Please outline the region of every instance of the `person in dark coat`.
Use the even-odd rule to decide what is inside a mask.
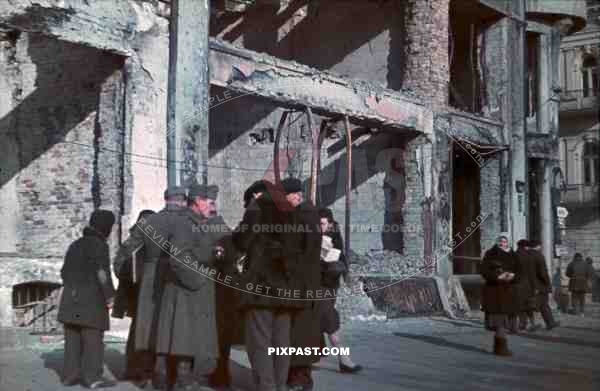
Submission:
[[[104,331],[109,330],[109,309],[112,305],[115,292],[111,278],[109,248],[106,241],[109,236],[115,221],[114,213],[106,210],[97,210],[92,213],[88,226],[83,230],[83,236],[71,244],[67,251],[61,273],[64,286],[58,312],[57,319],[64,324],[65,342],[63,384],[67,386],[77,384],[81,380],[84,386],[91,389],[111,387],[117,384],[102,377],[103,369],[103,355],[104,351],[103,340]]]
[[[136,254],[136,265],[133,264],[133,257],[130,253],[128,257],[116,257],[113,265],[113,269],[119,281],[119,283],[112,312],[112,316],[116,318],[123,318],[125,315],[130,317],[131,321],[126,346],[126,360],[125,379],[134,381],[142,388],[147,382],[151,381],[154,367],[154,356],[153,352],[148,350],[140,351],[135,349],[135,343],[136,315],[138,303],[139,285],[140,276],[135,276],[134,282],[134,273],[139,273],[143,270],[139,265],[143,265],[144,259],[144,250],[142,247]],[[156,213],[151,210],[143,210],[139,214],[135,224],[130,229],[130,236],[135,235],[135,232],[141,229],[138,225],[141,219],[145,219]],[[129,249],[128,245],[124,245],[124,249]]]
[[[341,347],[341,342],[338,333],[340,326],[340,317],[338,312],[335,308],[336,298],[342,276],[346,278],[349,269],[346,258],[343,252],[344,243],[340,231],[338,223],[334,220],[332,211],[327,208],[321,208],[319,211],[321,234],[331,240],[332,248],[340,252],[338,261],[328,262],[321,258],[321,290],[325,292],[322,296],[328,299],[318,301],[317,303],[320,308],[321,320],[320,318],[321,332],[327,335],[329,342],[332,347]],[[343,355],[338,355],[338,360],[339,368],[342,373],[355,373],[361,370],[361,366],[353,363],[349,356]]]
[[[518,313],[518,303],[516,299],[515,291],[519,278],[519,262],[517,256],[509,247],[508,239],[504,236],[499,236],[497,244],[485,252],[479,271],[485,280],[485,284],[482,289],[482,307],[487,319],[486,326],[495,332],[494,343],[494,354],[501,356],[511,356],[512,354],[508,348],[506,330],[509,315]]]
[[[217,324],[219,344],[219,356],[216,369],[209,377],[209,384],[214,387],[229,387],[231,383],[231,377],[229,369],[229,362],[232,344],[243,344],[244,322],[244,317],[240,309],[240,291],[225,284],[216,284],[216,293]],[[245,271],[246,266],[243,262],[247,259],[246,255],[238,250],[234,245],[232,234],[220,240],[220,244],[224,250],[223,262],[218,263],[217,267],[222,274],[232,278],[231,286],[238,286],[241,278],[241,274]],[[266,185],[264,181],[260,180],[253,183],[245,192],[243,197],[244,209],[249,208],[251,201],[261,198],[266,189]]]
[[[534,254],[529,250],[529,242],[524,239],[517,241],[517,249],[516,254],[519,261],[521,273],[517,287],[517,299],[519,307],[519,330],[526,330],[529,322],[529,331],[534,331],[540,328],[535,321],[534,313],[537,309],[535,293],[536,266]]]
[[[529,243],[529,250],[534,261],[535,267],[535,274],[533,280],[534,292],[536,300],[536,305],[537,309],[541,314],[547,329],[550,330],[561,325],[554,318],[549,305],[549,296],[552,292],[552,285],[545,258],[541,249],[541,243],[536,240],[531,240]]]
[[[180,212],[164,232],[166,236],[161,241],[161,246],[169,251],[170,256],[159,277],[161,284],[161,297],[157,328],[156,353],[177,359],[176,388],[194,388],[196,383],[215,369],[218,356],[218,341],[216,324],[215,295],[215,281],[219,278],[216,270],[217,256],[222,256],[222,251],[217,251],[217,243],[227,233],[222,220],[216,213],[217,186],[194,184],[188,190],[188,207]]]
[[[571,300],[572,306],[576,315],[584,316],[585,304],[585,295],[588,289],[588,281],[592,278],[593,272],[593,268],[585,261],[581,253],[576,253],[571,263],[567,266],[566,275],[569,279],[569,290],[571,293]]]
[[[156,355],[157,326],[162,292],[161,280],[156,277],[163,275],[169,262],[169,253],[163,249],[157,240],[164,239],[168,234],[169,227],[175,224],[179,216],[187,205],[187,192],[185,188],[176,186],[165,190],[164,195],[165,207],[156,214],[146,216],[135,222],[139,229],[133,230],[128,238],[121,246],[113,262],[116,269],[130,261],[135,250],[143,251],[143,261],[139,284],[135,323],[135,334],[134,343],[136,351],[153,352],[155,364],[152,383],[156,389],[162,389],[175,382],[176,374],[176,361],[162,355]]]
[[[320,220],[317,208],[309,201],[303,201],[302,184],[298,179],[288,178],[282,181],[287,200],[296,207],[297,225],[305,228],[298,236],[297,242],[299,254],[298,262],[301,278],[299,282],[301,283],[300,296],[305,298],[307,305],[300,311],[294,314],[292,318],[292,325],[291,346],[297,348],[318,348],[323,343],[320,322],[321,316],[317,299],[317,294],[321,289],[321,275],[320,258],[322,238],[320,231]],[[288,378],[288,385],[293,390],[309,390],[313,388],[312,365],[320,361],[320,355],[316,354],[308,355],[293,355],[290,364],[290,372]]]
[[[241,278],[246,292],[240,295],[240,308],[244,311],[245,329],[244,338],[256,385],[259,391],[285,390],[290,362],[290,357],[286,355],[268,355],[268,347],[290,347],[291,325],[292,314],[307,305],[309,301],[292,298],[290,293],[301,288],[303,281],[303,272],[298,266],[302,254],[300,250],[300,234],[282,228],[295,226],[296,221],[295,206],[288,197],[272,184],[267,183],[267,191],[260,196],[251,199],[240,224],[233,234],[233,242],[239,250],[247,255],[248,268]]]

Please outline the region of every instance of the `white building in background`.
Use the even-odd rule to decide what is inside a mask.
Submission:
[[[566,187],[562,195],[562,202],[569,212],[566,222],[563,244],[569,248],[570,256],[576,251],[593,258],[595,268],[600,269],[600,199],[599,195],[600,175],[600,114],[599,110],[600,98],[600,0],[588,0],[588,15],[586,27],[578,33],[564,38],[561,47],[560,76],[562,93],[560,108],[560,161]]]

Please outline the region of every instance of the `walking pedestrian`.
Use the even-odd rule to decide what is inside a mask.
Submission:
[[[347,259],[343,251],[343,242],[338,223],[334,220],[332,211],[327,208],[321,208],[319,212],[321,232],[323,236],[323,243],[330,243],[332,248],[339,252],[339,256],[337,260],[325,259],[321,258],[321,290],[324,291],[323,297],[329,297],[329,299],[319,300],[317,303],[320,308],[320,316],[321,332],[326,335],[332,347],[341,347],[341,340],[339,336],[340,324],[340,317],[338,312],[335,307],[337,293],[340,283],[340,278],[347,278],[349,267],[348,269]],[[338,354],[338,360],[339,370],[343,373],[355,373],[361,370],[361,366],[354,363],[349,356]]]
[[[120,248],[114,260],[113,269],[119,281],[114,305],[112,311],[112,316],[116,318],[130,317],[131,321],[126,346],[126,366],[124,379],[134,381],[141,389],[152,380],[155,354],[150,350],[137,350],[135,346],[135,338],[136,332],[138,299],[141,275],[145,258],[145,251],[143,247],[139,248],[135,255],[130,251],[130,242],[125,241]],[[130,229],[130,236],[133,237],[141,229],[139,225],[142,220],[156,213],[151,210],[143,210],[139,214],[135,224]]]
[[[552,287],[548,270],[545,258],[541,250],[541,242],[532,239],[529,243],[529,250],[535,266],[535,272],[533,280],[533,284],[537,310],[540,312],[548,331],[560,325],[559,322],[555,321],[555,320],[549,305],[549,296],[552,292]],[[560,285],[558,289],[560,290]]]
[[[510,248],[507,237],[501,235],[495,245],[484,254],[480,269],[481,274],[485,280],[485,284],[482,290],[482,307],[488,320],[486,327],[495,332],[494,341],[494,354],[501,356],[511,356],[512,352],[508,348],[506,333],[506,327],[509,315],[518,312],[518,304],[515,299],[515,288],[519,278],[519,263],[517,257]]]
[[[521,273],[517,287],[516,298],[518,302],[519,310],[519,330],[526,330],[529,322],[529,331],[536,331],[539,327],[535,322],[535,318],[534,313],[537,309],[535,291],[536,267],[535,261],[532,254],[529,249],[529,242],[524,239],[517,241],[517,249],[516,254],[518,258]]]
[[[584,261],[582,254],[576,253],[573,259],[567,267],[566,274],[569,279],[569,290],[571,293],[571,304],[576,315],[584,316],[585,310],[585,297],[588,287],[588,282],[592,277],[593,271],[590,265]]]
[[[111,277],[109,249],[106,241],[110,234],[116,218],[112,212],[100,209],[93,212],[88,225],[83,231],[83,236],[71,244],[67,251],[61,273],[64,286],[57,317],[64,325],[65,341],[64,366],[62,383],[67,387],[82,382],[85,387],[93,389],[111,387],[117,384],[103,377],[103,358],[104,350],[103,339],[104,331],[109,330],[109,319],[108,310],[112,306],[115,292]]]

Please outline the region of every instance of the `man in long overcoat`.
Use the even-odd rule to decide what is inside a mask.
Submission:
[[[573,259],[567,267],[566,276],[569,277],[569,290],[571,293],[571,301],[575,314],[584,315],[585,303],[585,295],[588,289],[588,283],[593,275],[593,268],[585,261],[581,253],[576,253]]]
[[[508,348],[506,336],[506,328],[509,316],[518,312],[518,304],[515,298],[516,285],[519,281],[520,267],[517,257],[510,248],[507,237],[501,235],[494,246],[485,252],[480,268],[480,273],[485,280],[485,284],[482,289],[482,308],[486,315],[486,328],[495,331],[494,344],[494,355],[507,356],[513,355]]]
[[[118,250],[119,256],[115,257],[116,263],[113,264],[113,269],[119,281],[118,289],[116,293],[114,305],[112,309],[112,317],[123,319],[124,315],[130,317],[131,321],[126,346],[126,359],[125,374],[124,379],[136,382],[138,386],[144,387],[147,382],[151,381],[154,368],[154,352],[147,350],[136,350],[135,345],[136,315],[138,303],[139,281],[139,277],[135,273],[142,273],[137,267],[144,262],[144,249],[142,248],[137,252],[135,256],[131,253],[129,257],[123,256],[129,248],[129,243],[125,243],[124,251]],[[135,235],[135,231],[140,230],[138,223],[140,219],[144,219],[155,213],[153,210],[143,210],[139,214],[135,224],[130,228],[130,236]],[[134,265],[134,257],[136,261],[136,265]]]
[[[534,261],[535,267],[535,276],[533,281],[537,308],[541,315],[546,325],[546,329],[550,330],[560,325],[554,318],[548,302],[549,300],[549,295],[552,291],[552,286],[545,258],[541,250],[541,243],[536,240],[531,240],[529,244],[529,250]]]
[[[65,342],[63,384],[67,386],[75,385],[81,380],[87,388],[99,388],[112,387],[116,383],[102,378],[104,349],[103,340],[104,331],[109,330],[109,321],[108,310],[112,305],[115,293],[111,277],[109,249],[106,241],[112,229],[115,219],[114,214],[106,210],[97,210],[92,213],[88,226],[83,230],[83,236],[69,246],[61,272],[64,287],[58,312],[57,319],[64,324]]]
[[[178,362],[176,387],[189,387],[198,379],[214,369],[218,357],[215,309],[216,250],[215,244],[225,233],[222,226],[214,226],[222,219],[216,219],[216,200],[218,192],[218,187],[194,184],[188,190],[188,208],[179,214],[167,231],[167,237],[161,246],[170,253],[168,265],[160,277],[162,284],[162,292],[157,330],[156,352],[176,358]],[[190,373],[193,361],[194,374]]]
[[[292,329],[291,342],[293,347],[300,348],[308,347],[313,348],[321,348],[323,342],[320,323],[321,317],[320,308],[317,301],[309,299],[317,297],[317,292],[321,291],[321,269],[320,260],[322,236],[320,232],[320,221],[318,210],[311,202],[302,200],[296,207],[297,225],[302,228],[299,237],[299,248],[300,252],[298,263],[298,267],[301,272],[301,296],[307,300],[307,304],[302,311],[295,313],[292,319]],[[291,360],[288,384],[293,390],[309,390],[313,388],[312,365],[319,361],[321,356],[314,354],[308,355],[294,355]],[[299,183],[292,180],[283,180],[282,184],[288,194],[298,190]]]
[[[212,387],[230,387],[231,379],[229,368],[229,361],[232,344],[244,344],[244,315],[240,308],[241,291],[232,287],[238,287],[243,273],[247,267],[247,255],[238,250],[233,241],[233,235],[229,234],[219,241],[224,251],[223,261],[218,264],[219,273],[231,277],[231,285],[218,283],[216,287],[217,324],[219,345],[219,355],[217,367],[208,379]],[[253,200],[261,197],[266,190],[265,181],[259,180],[248,187],[244,194],[244,209],[248,208]],[[257,203],[253,202],[253,206],[257,207]]]
[[[286,390],[290,358],[286,355],[268,355],[268,347],[290,347],[291,321],[294,312],[302,309],[311,302],[292,295],[294,291],[298,291],[305,285],[304,278],[305,272],[301,269],[302,235],[292,229],[296,223],[297,215],[295,209],[302,197],[293,196],[287,197],[285,192],[268,183],[266,192],[249,203],[242,221],[233,235],[233,242],[239,250],[247,254],[248,260],[248,269],[242,276],[243,286],[247,292],[241,293],[240,302],[245,318],[245,341],[257,389],[261,391]],[[296,192],[302,191],[299,185]]]
[[[533,331],[537,330],[539,326],[535,322],[534,312],[537,308],[535,293],[536,267],[535,257],[529,248],[529,242],[524,239],[518,241],[516,254],[520,264],[521,273],[517,287],[516,298],[519,308],[519,330],[526,330],[528,321],[530,325],[529,331]]]
[[[135,325],[135,339],[133,344],[136,351],[156,353],[157,326],[161,296],[161,281],[156,277],[161,275],[169,259],[169,253],[160,245],[169,235],[169,228],[175,224],[178,217],[187,205],[186,189],[182,187],[171,187],[164,191],[165,208],[155,214],[141,218],[136,223],[137,229],[133,230],[128,238],[121,246],[113,262],[115,270],[119,270],[132,260],[132,252],[143,250],[143,264],[139,279],[139,285]],[[160,389],[166,387],[167,377],[174,381],[173,368],[169,368],[165,355],[155,358],[156,362],[153,381],[155,388]]]

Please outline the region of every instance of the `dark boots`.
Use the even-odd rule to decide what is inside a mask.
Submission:
[[[494,337],[494,354],[500,356],[505,356],[507,357],[512,356],[512,352],[508,349],[507,339],[505,338],[498,337]]]
[[[225,359],[219,358],[217,362],[217,366],[215,370],[209,376],[209,384],[213,387],[229,387],[231,384],[231,378],[229,370],[229,360]]]

